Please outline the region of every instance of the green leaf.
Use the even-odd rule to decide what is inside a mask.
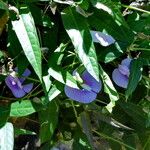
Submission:
[[[51,88],[48,93],[48,97],[49,101],[50,101],[57,97],[61,92],[62,90],[63,92],[63,88],[61,84],[60,86],[60,83],[55,83],[57,84],[54,84]]]
[[[33,101],[28,100],[24,100],[20,102],[18,101],[11,104],[10,116],[13,117],[19,117],[26,116],[38,111],[42,110],[44,106],[40,104],[32,102]]]
[[[8,14],[7,12],[6,14],[5,10],[3,14],[3,11],[0,10],[0,35],[1,35],[3,30],[5,27],[9,17]],[[0,1],[0,3],[1,3],[1,2]]]
[[[87,137],[88,141],[89,142],[91,147],[92,147],[93,150],[94,148],[93,137],[92,133],[92,129],[90,121],[90,118],[88,114],[89,113],[83,112],[79,115],[81,116],[78,118],[78,122],[82,128],[84,133],[85,133],[86,137]]]
[[[119,96],[116,90],[113,85],[111,80],[107,74],[100,65],[100,75],[103,81],[104,85],[104,91],[108,94],[111,101],[110,102],[106,107],[109,112],[112,112],[113,107],[115,106],[115,102],[119,99]]]
[[[36,30],[34,23],[34,21],[31,15],[31,14],[27,8],[28,7],[24,7],[23,9],[22,7],[22,14],[18,16],[21,17],[19,18],[21,19],[12,21],[13,28],[17,36],[25,54],[28,60],[39,78],[42,82],[41,73],[41,53],[40,46]]]
[[[54,133],[55,129],[57,125],[58,119],[58,114],[59,110],[58,106],[55,101],[52,101],[52,103],[51,101],[45,110],[40,112],[39,114],[40,124],[41,125],[40,128],[40,135],[41,143],[43,143],[47,141],[51,141],[50,140]]]
[[[9,108],[10,107],[2,106],[0,108],[0,127],[6,123],[8,119],[10,111]]]
[[[49,74],[44,76],[43,77],[43,81],[45,85],[46,92],[48,92],[51,86],[50,74],[49,76]]]
[[[135,123],[134,124],[135,127],[138,127],[138,129],[143,130],[147,127],[147,121],[148,117],[146,113],[143,111],[141,107],[136,105],[137,104],[130,103],[120,102],[119,104],[128,115],[132,118]]]
[[[0,130],[0,138],[1,136],[0,145],[0,150],[13,150],[14,142],[14,132],[13,125],[10,123],[6,123]]]
[[[58,81],[71,87],[79,89],[78,88],[76,81],[73,77],[68,71],[64,71],[63,69],[59,67],[54,67],[56,68],[49,68],[48,71],[49,74]]]
[[[36,133],[35,132],[24,129],[14,128],[14,131],[16,136],[21,135],[36,135]]]
[[[3,10],[4,10],[8,12],[9,11],[8,8],[7,4],[2,1],[0,1],[0,9]]]
[[[99,71],[98,67],[97,58],[93,42],[92,43],[92,38],[91,38],[89,30],[88,25],[84,17],[79,14],[73,8],[67,7],[62,13],[62,18],[64,25],[65,28],[74,46],[80,60],[83,64],[89,73],[98,81],[99,81]]]
[[[112,61],[122,55],[126,51],[128,46],[133,42],[133,34],[130,29],[126,28],[127,27],[120,26],[116,23],[110,15],[104,11],[95,9],[93,11],[94,14],[88,17],[88,20],[87,20],[89,24],[91,29],[96,29],[94,30],[99,31],[105,33],[106,33],[112,36],[116,41],[115,43],[107,47],[103,47],[98,44],[95,44],[95,46],[97,49],[97,53],[98,59],[99,61],[108,62]]]
[[[125,19],[124,19],[119,7],[120,7],[118,2],[114,2],[110,0],[91,0],[92,3],[94,7],[96,7],[98,9],[102,9],[102,10],[107,12],[107,13],[111,15],[118,25],[123,25],[127,27],[128,27],[127,23],[126,23]]]
[[[142,66],[143,64],[141,60],[139,59],[135,59],[137,60],[133,60],[131,63],[131,69],[130,73],[128,86],[125,94],[127,98],[131,95],[136,88],[141,77],[142,73]]]
[[[60,66],[61,62],[62,59],[64,55],[61,51],[65,50],[64,49],[64,45],[60,45],[51,56],[49,59],[49,63],[48,61],[49,67],[48,72],[50,76],[51,76],[58,81],[69,86],[74,88],[78,88],[76,80],[75,80],[71,74],[67,71],[66,71]]]
[[[86,135],[79,129],[75,131],[75,134],[73,138],[74,139],[73,144],[73,150],[91,150],[91,147],[88,140]]]

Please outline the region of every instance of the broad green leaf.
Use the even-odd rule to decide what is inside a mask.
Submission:
[[[63,58],[64,54],[61,52],[60,52],[62,48],[62,52],[64,50],[64,46],[62,45],[60,45],[60,47],[56,49],[54,53],[53,53],[49,59],[49,63],[48,61],[49,67],[48,72],[50,76],[57,80],[58,81],[71,87],[78,88],[76,80],[75,80],[71,74],[67,71],[66,71],[60,66],[62,58]]]
[[[11,104],[10,116],[13,117],[19,117],[26,116],[41,110],[43,109],[43,106],[40,104],[35,103],[29,100],[24,100],[20,102],[18,101]]]
[[[90,117],[89,117],[88,113],[84,112],[82,112],[79,117],[78,119],[78,123],[79,123],[82,129],[85,134],[86,135],[91,147],[92,147],[93,150],[94,148],[93,137],[92,133],[92,129],[90,121]]]
[[[12,123],[8,123],[8,121],[0,130],[0,150],[13,150],[14,142],[14,131]]]
[[[35,132],[24,129],[14,128],[14,131],[16,136],[21,135],[36,135],[36,133]]]
[[[48,72],[50,75],[51,76],[58,81],[71,87],[79,89],[78,88],[76,81],[73,77],[68,71],[65,71],[61,68],[59,67],[55,68],[57,67],[53,68],[50,68],[49,67]]]
[[[136,88],[141,77],[142,73],[142,69],[143,63],[140,59],[135,59],[137,60],[133,60],[131,63],[131,69],[129,79],[129,81],[126,93],[125,93],[127,98],[131,95]]]
[[[39,114],[40,124],[40,135],[41,143],[43,143],[47,141],[51,141],[50,140],[54,133],[55,129],[57,125],[58,120],[58,116],[59,108],[55,101],[52,101],[52,103],[51,101],[45,110],[40,112]]]
[[[43,77],[43,81],[45,85],[46,92],[48,92],[51,86],[50,74],[49,76],[49,74],[44,76]]]
[[[57,84],[54,84],[51,88],[48,93],[48,97],[49,101],[51,101],[58,96],[61,92],[62,90],[63,92],[63,88],[62,85],[58,84],[60,83],[55,83]]]
[[[0,3],[0,10],[4,10],[8,12],[9,11],[8,8],[7,4],[5,3],[1,0]]]
[[[97,58],[93,42],[92,43],[92,38],[91,38],[89,30],[88,25],[84,17],[79,14],[73,8],[67,7],[62,13],[62,18],[65,29],[67,32],[75,48],[76,53],[77,53],[80,60],[83,64],[89,73],[98,81],[99,81],[99,71],[98,67]]]
[[[106,107],[109,112],[112,112],[113,107],[115,106],[115,102],[119,99],[119,96],[116,90],[113,85],[111,80],[107,74],[100,65],[100,75],[103,81],[104,85],[104,91],[108,94],[111,101],[110,102]]]
[[[4,29],[9,17],[8,16],[8,15],[5,11],[1,16],[1,10],[0,13],[0,36],[2,33],[3,29]],[[0,1],[0,3],[1,3],[1,2]]]
[[[31,14],[27,8],[28,7],[24,7],[23,9],[22,7],[22,14],[18,16],[20,17],[19,20],[16,20],[12,21],[13,28],[17,36],[20,43],[27,58],[37,75],[42,82],[41,73],[41,51],[39,42],[37,34],[35,24],[34,26],[34,21],[31,15]]]
[[[123,136],[123,141],[127,144],[131,146],[136,149],[136,145],[139,144],[139,143],[141,141],[137,140],[138,139],[138,135],[137,134],[133,134],[129,133],[131,134],[127,133],[128,134],[124,133],[126,134]]]
[[[136,124],[133,125],[136,127],[138,127],[138,129],[143,130],[147,127],[147,122],[148,116],[142,109],[142,107],[135,105],[137,104],[130,103],[120,102],[119,104],[128,115],[133,119]],[[140,127],[142,128],[139,128]]]
[[[100,61],[109,62],[122,55],[126,51],[128,46],[132,43],[133,39],[133,34],[131,30],[125,27],[121,26],[118,25],[109,14],[104,11],[95,9],[93,11],[94,15],[89,16],[87,20],[90,26],[90,29],[94,29],[94,30],[102,32],[112,36],[116,41],[115,43],[108,47],[103,47],[97,44],[95,46],[97,49],[98,60]]]
[[[140,141],[142,145],[142,150],[149,150],[150,146],[150,137],[149,130],[145,131],[147,132],[143,132],[143,131],[138,133]]]
[[[10,113],[9,107],[3,106],[1,106],[0,109],[0,127],[6,123],[9,117],[9,113]]]
[[[118,2],[114,2],[110,0],[91,0],[92,3],[94,7],[96,7],[98,9],[102,9],[102,10],[107,12],[107,13],[111,15],[116,22],[117,23],[120,25],[124,25],[124,26],[128,27],[127,23],[126,23],[125,19],[124,19],[119,7],[120,7]]]
[[[73,150],[91,150],[91,146],[90,146],[87,136],[80,130],[82,129],[79,129],[75,131],[75,134],[73,138],[74,139],[73,144]]]

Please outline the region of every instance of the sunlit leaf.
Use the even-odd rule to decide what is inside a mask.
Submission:
[[[12,24],[15,32],[17,36],[25,54],[28,60],[32,66],[37,75],[42,82],[41,75],[41,53],[40,46],[36,30],[33,19],[31,14],[27,8],[28,7],[24,7],[23,9],[22,7],[22,14],[18,16],[20,17],[19,20],[16,20],[12,21]]]
[[[99,71],[98,67],[97,58],[95,50],[89,30],[88,25],[84,17],[79,14],[72,8],[67,7],[62,13],[62,18],[64,25],[65,28],[75,48],[76,53],[77,53],[79,58],[80,58],[81,63],[83,63],[83,64],[89,73],[98,81],[99,81]]]
[[[62,48],[62,52],[63,51],[65,47],[63,46],[65,45],[60,45],[51,56],[49,59],[49,63],[48,61],[49,67],[48,72],[50,76],[57,80],[58,81],[71,87],[78,88],[77,83],[76,81],[70,73],[62,68],[60,64],[61,64],[61,61],[64,55],[61,51]]]
[[[43,106],[40,104],[35,103],[29,100],[24,100],[20,102],[18,101],[11,104],[10,116],[16,117],[20,117],[29,115],[33,113],[41,110],[42,108],[43,110]]]
[[[106,107],[110,113],[111,112],[112,112],[113,107],[115,106],[115,102],[119,99],[119,96],[116,90],[113,85],[111,80],[107,74],[100,65],[100,75],[103,80],[104,86],[104,91],[108,94],[111,101],[110,102]]]
[[[55,83],[57,84],[54,84],[51,88],[48,93],[48,97],[49,101],[50,101],[57,97],[61,92],[62,90],[63,92],[63,88],[62,85],[58,84],[60,83]]]
[[[6,123],[0,130],[0,150],[13,150],[14,148],[13,149],[14,145],[14,131],[12,123]]]

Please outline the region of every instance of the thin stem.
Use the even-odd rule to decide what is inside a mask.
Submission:
[[[71,101],[71,102],[74,112],[76,119],[78,118],[77,112],[74,105],[73,101]]]
[[[11,100],[16,100],[16,98],[12,98],[0,96],[0,99]]]
[[[150,14],[150,11],[144,10],[140,8],[134,7],[135,6],[126,5],[122,4],[122,8],[123,7],[130,9],[139,11],[145,13]]]
[[[36,79],[34,79],[30,77],[24,77],[27,79],[35,82],[39,82],[40,84],[40,81]]]
[[[112,141],[119,143],[119,144],[124,146],[132,150],[136,150],[136,149],[126,144],[119,140],[113,138],[102,133],[100,133],[94,130],[91,130],[99,136]]]
[[[98,99],[96,99],[96,101],[101,103],[107,105],[107,103],[102,101]]]
[[[41,90],[29,96],[31,97],[32,95],[32,97],[37,95],[41,93],[42,92],[44,91],[42,90]]]
[[[130,49],[132,51],[136,51],[140,50],[145,51],[150,51],[150,49],[144,48],[134,48]]]
[[[23,100],[29,97],[30,94],[30,98],[32,95],[35,95],[35,94],[31,94],[32,93],[40,86],[40,84],[38,85],[29,93],[23,98]],[[39,92],[39,91],[38,92]],[[37,95],[37,94],[36,95]]]

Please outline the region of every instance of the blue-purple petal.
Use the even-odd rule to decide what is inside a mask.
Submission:
[[[92,38],[93,42],[99,43],[103,46],[108,46],[114,43],[115,41],[115,39],[110,35],[108,35],[98,31],[91,31],[93,30],[90,31]]]
[[[118,68],[121,74],[126,75],[128,77],[129,77],[130,71],[128,67],[124,65],[119,65]]]
[[[23,83],[25,79],[25,77],[28,77],[31,73],[32,72],[28,69],[26,69],[22,75],[23,76],[19,78],[20,82]]]
[[[81,77],[83,80],[85,85],[86,83],[92,90],[93,91],[97,93],[99,93],[102,87],[102,84],[100,80],[99,82],[94,79],[88,72],[88,71],[85,70],[82,74]]]
[[[72,88],[68,86],[65,86],[65,93],[67,96],[68,97],[73,100],[83,103],[89,103],[95,100],[97,96],[98,95],[94,92],[83,89],[78,89]]]
[[[120,73],[119,69],[115,69],[112,74],[112,78],[115,83],[119,86],[123,88],[127,88],[128,82],[129,81],[128,77]]]
[[[19,79],[12,77],[10,74],[7,78],[6,76],[5,82],[6,84],[12,92],[15,97],[18,98],[22,97],[26,94],[25,93],[21,87],[20,86],[19,84],[18,86],[18,81],[17,80]],[[13,85],[12,82],[17,83]]]
[[[11,89],[17,88],[21,88],[20,87],[21,84],[18,85],[18,78],[15,78],[10,75],[6,77],[5,80],[6,85]]]
[[[130,68],[130,64],[132,60],[131,58],[127,58],[123,60],[122,59],[121,65],[124,65],[128,67],[129,68]]]
[[[32,90],[33,86],[33,83],[28,84],[24,85],[23,84],[23,88],[24,92],[28,93]]]
[[[20,98],[24,96],[25,96],[26,93],[25,93],[23,89],[18,88],[16,89],[11,89],[11,90],[13,94],[16,98]]]
[[[13,77],[12,75],[8,75],[5,80],[6,85],[7,85],[12,92],[13,94],[16,98],[20,98],[24,96],[25,96],[25,94],[30,92],[32,90],[33,86],[33,84],[31,83],[26,85],[22,85],[22,83],[23,83],[25,79],[24,77],[29,76],[31,73],[29,69],[26,69],[21,78]],[[18,69],[16,68],[13,70],[18,71]]]

